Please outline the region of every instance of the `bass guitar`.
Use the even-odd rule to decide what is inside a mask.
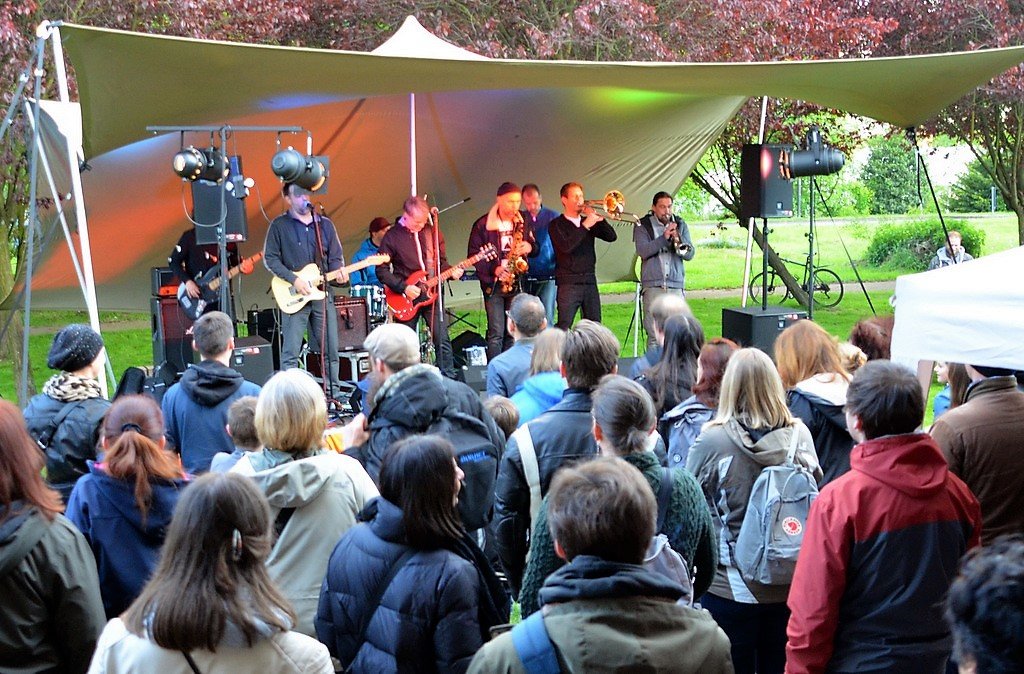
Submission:
[[[296,275],[306,280],[312,286],[312,292],[307,295],[302,295],[297,292],[292,284],[279,277],[274,277],[271,282],[271,288],[274,298],[282,312],[289,314],[296,313],[310,301],[321,300],[326,297],[326,292],[322,288],[324,281],[330,282],[335,280],[343,274],[348,274],[365,268],[390,262],[390,256],[386,254],[377,254],[324,275],[315,263],[311,263],[299,270],[295,271]]]
[[[495,247],[490,243],[481,248],[477,254],[453,266],[436,277],[426,279],[426,271],[420,270],[410,275],[405,281],[405,286],[414,285],[420,287],[421,293],[415,300],[411,300],[402,293],[396,292],[385,286],[385,295],[387,304],[396,320],[404,322],[411,320],[422,307],[432,305],[437,299],[437,286],[441,283],[450,279],[456,268],[466,269],[483,260],[495,260],[498,256]]]
[[[220,266],[216,265],[206,272],[195,281],[200,291],[199,297],[193,298],[187,294],[186,284],[180,283],[176,295],[183,312],[193,321],[203,314],[207,306],[219,300],[219,289],[221,285]],[[240,273],[243,264],[248,263],[256,264],[263,256],[263,252],[259,252],[228,270],[228,280],[232,279]]]

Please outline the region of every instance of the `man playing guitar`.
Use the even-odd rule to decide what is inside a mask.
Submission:
[[[264,247],[264,264],[271,273],[291,284],[298,295],[308,295],[314,292],[314,286],[296,272],[312,262],[325,273],[336,272],[336,283],[345,283],[349,276],[342,268],[344,264],[343,250],[333,223],[315,211],[310,199],[310,192],[291,183],[283,185],[282,191],[288,210],[269,225]],[[282,341],[281,369],[297,368],[303,337],[307,332],[311,350],[321,353],[326,361],[331,387],[330,396],[337,398],[340,394],[337,319],[334,312],[332,295],[327,285],[325,298],[320,301],[311,301],[294,313],[282,313],[281,320]]]
[[[182,302],[197,303],[204,292],[197,282],[201,279],[214,267],[219,267],[217,243],[201,245],[197,244],[195,228],[191,228],[183,232],[168,258],[168,264],[179,281],[184,287]],[[239,265],[239,258],[237,244],[227,243],[228,267]],[[220,310],[219,301],[205,301],[202,310],[196,312],[193,320],[203,313]],[[244,275],[253,272],[253,262],[243,259],[240,270]],[[231,315],[231,306],[222,310]]]
[[[387,287],[415,302],[425,290],[417,285],[407,285],[406,281],[414,272],[425,271],[429,277],[436,275],[438,264],[442,273],[448,272],[452,278],[460,278],[463,270],[448,263],[443,235],[437,231],[438,255],[434,255],[435,239],[434,227],[431,223],[431,210],[423,198],[412,195],[405,201],[402,214],[395,225],[385,235],[380,244],[380,253],[390,255],[390,262],[377,266],[377,278]],[[418,320],[423,317],[429,327],[435,344],[438,366],[442,373],[456,379],[451,345],[447,332],[447,322],[443,311],[437,308],[437,302],[423,304],[409,320],[402,322],[415,330]]]

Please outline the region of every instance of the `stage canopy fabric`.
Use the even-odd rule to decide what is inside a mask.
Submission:
[[[656,190],[675,191],[738,108],[751,96],[801,99],[903,126],[917,125],[979,84],[1024,61],[1024,47],[904,58],[733,64],[631,63],[502,60],[480,57],[438,39],[412,19],[373,54],[249,45],[163,37],[72,25],[61,27],[65,49],[76,74],[83,119],[84,152],[90,168],[83,176],[99,303],[104,308],[143,309],[149,298],[148,268],[162,265],[181,232],[188,227],[189,191],[171,170],[171,158],[181,145],[179,134],[147,134],[149,125],[234,125],[300,126],[312,132],[314,153],[331,157],[330,191],[319,199],[337,225],[348,256],[356,250],[373,216],[395,217],[410,189],[410,93],[415,93],[416,189],[442,208],[470,196],[471,201],[440,216],[451,262],[465,257],[469,226],[491,206],[496,187],[506,180],[539,183],[548,206],[559,209],[558,188],[570,179],[583,183],[589,199],[619,188],[627,197],[627,210],[645,213]],[[228,140],[228,153],[242,155],[245,174],[257,182],[247,201],[249,240],[240,247],[245,254],[260,250],[268,221],[283,211],[278,182],[268,167],[275,149],[275,134],[236,132]],[[35,305],[80,306],[81,296],[65,245],[50,245],[33,284]],[[604,281],[628,276],[632,260],[631,226],[621,226],[617,244],[599,246],[599,276]],[[268,272],[262,268],[244,280],[242,309],[267,304]],[[285,134],[281,143],[305,150],[305,135]],[[209,145],[209,134],[187,134],[185,144]]]
[[[932,360],[1024,370],[1024,311],[1024,246],[961,264],[897,278],[895,294],[895,323],[891,351],[893,359],[913,367],[918,360]]]

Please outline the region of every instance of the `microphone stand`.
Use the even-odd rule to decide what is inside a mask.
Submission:
[[[334,384],[333,375],[329,364],[331,360],[328,354],[328,349],[332,347],[329,342],[327,323],[328,319],[328,311],[334,309],[332,296],[329,290],[327,276],[329,263],[328,256],[324,253],[323,240],[321,229],[322,217],[318,214],[314,205],[310,202],[309,206],[311,212],[317,248],[317,254],[320,259],[320,272],[324,293],[321,324],[320,342],[321,352],[320,357],[321,373],[325,397],[328,403],[339,403],[333,398]],[[337,351],[337,342],[332,346]],[[338,320],[333,315],[331,319]]]

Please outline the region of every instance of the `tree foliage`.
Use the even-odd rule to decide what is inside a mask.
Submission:
[[[876,138],[869,141],[870,154],[859,179],[872,191],[871,214],[903,214],[919,204],[917,189],[916,155],[913,149],[902,136]]]
[[[947,206],[951,211],[959,213],[986,212],[991,209],[991,188],[995,185],[979,160],[975,159],[969,163],[965,171],[951,187]],[[997,189],[996,202],[996,210],[1006,210],[1005,203]]]

